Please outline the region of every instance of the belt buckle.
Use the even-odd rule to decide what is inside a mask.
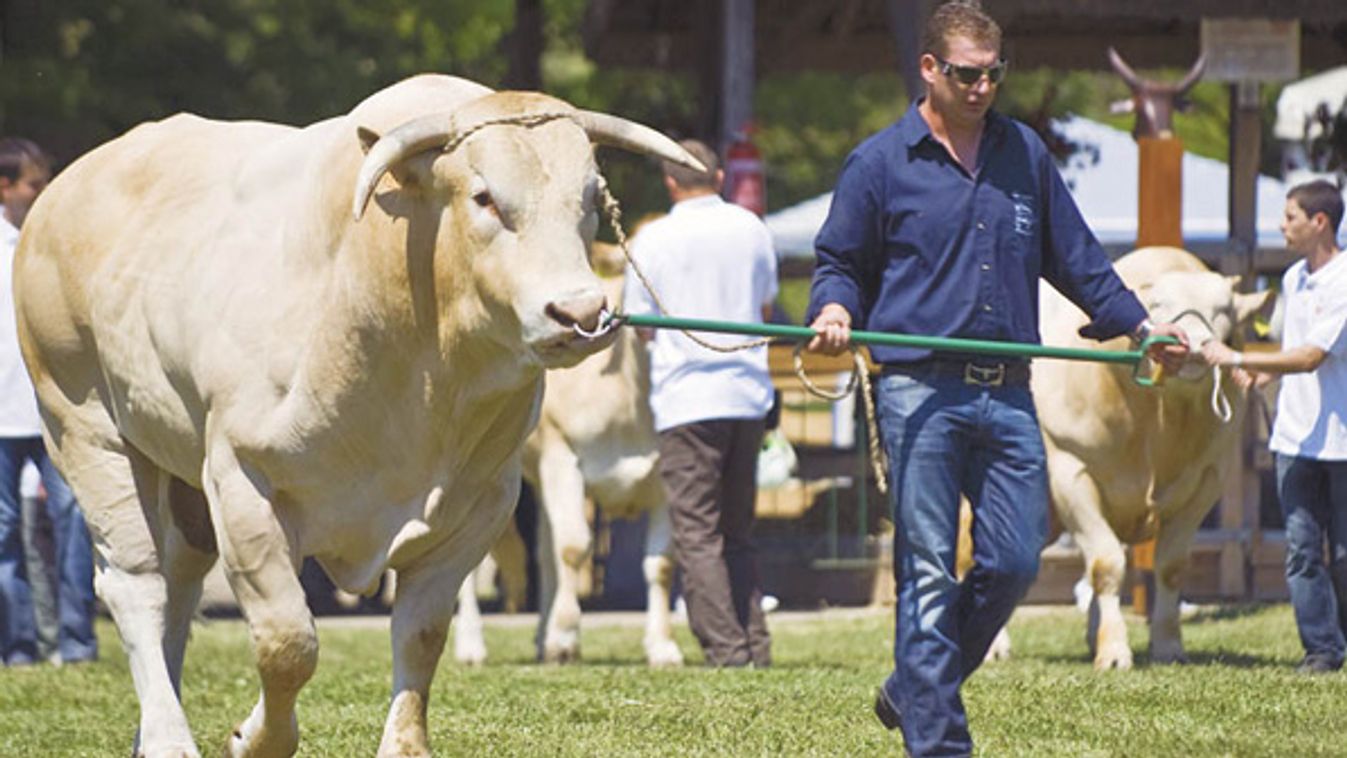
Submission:
[[[979,366],[971,362],[965,364],[963,381],[967,384],[988,387],[1000,387],[1005,381],[1006,365],[1002,363],[991,366]]]

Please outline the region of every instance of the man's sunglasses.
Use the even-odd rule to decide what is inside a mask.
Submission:
[[[998,85],[1004,78],[1007,71],[1007,61],[1001,60],[989,67],[984,67],[953,64],[938,56],[934,56],[938,63],[940,72],[946,76],[951,76],[963,86],[972,86],[977,84],[985,75],[992,85]]]

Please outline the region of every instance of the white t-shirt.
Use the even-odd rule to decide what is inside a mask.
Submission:
[[[14,254],[20,232],[0,213],[0,438],[24,438],[41,436],[41,429],[34,389],[29,378],[19,350],[13,294],[13,272]]]
[[[1347,254],[1339,254],[1318,270],[1310,274],[1306,261],[1299,261],[1288,269],[1283,278],[1285,305],[1282,347],[1284,351],[1309,344],[1328,353],[1322,363],[1312,372],[1292,373],[1282,376],[1276,416],[1269,447],[1276,453],[1322,460],[1347,460],[1347,327]]]
[[[629,269],[625,283],[623,311],[635,314],[761,323],[763,307],[773,301],[777,292],[777,265],[768,230],[756,215],[713,194],[676,202],[668,215],[644,226],[633,240],[632,253],[641,271],[646,275],[668,313],[662,314],[637,276]],[[761,418],[770,410],[773,394],[765,347],[725,353],[703,348],[675,329],[657,329],[651,344],[651,405],[657,431],[704,420]],[[731,345],[750,340],[750,336],[696,333],[711,344]]]

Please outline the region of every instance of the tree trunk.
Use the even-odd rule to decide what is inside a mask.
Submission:
[[[515,26],[507,41],[509,61],[509,66],[504,82],[505,88],[523,90],[541,90],[543,86],[541,70],[541,58],[544,44],[543,31],[545,16],[541,0],[515,0]]]

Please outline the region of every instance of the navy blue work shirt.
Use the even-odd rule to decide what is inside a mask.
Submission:
[[[825,222],[815,241],[817,260],[806,323],[811,323],[824,305],[834,301],[850,311],[853,328],[921,335],[1038,343],[1038,279],[1044,278],[1093,319],[1079,332],[1087,338],[1106,339],[1130,332],[1147,317],[1146,310],[1115,273],[1107,255],[1085,223],[1042,140],[1027,126],[989,110],[974,175],[970,175],[933,136],[915,102],[898,122],[867,139],[852,152],[843,166]],[[929,349],[871,345],[871,356],[878,363],[909,363],[931,356]]]

